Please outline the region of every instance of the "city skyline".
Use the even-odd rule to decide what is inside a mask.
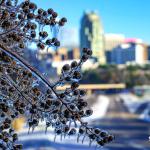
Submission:
[[[59,13],[60,17],[64,16],[67,17],[68,21],[66,28],[73,28],[79,31],[80,27],[80,23],[83,12],[87,10],[91,11],[92,10],[96,10],[98,11],[103,25],[104,31],[106,33],[110,33],[123,34],[127,37],[135,38],[139,38],[143,39],[143,41],[149,44],[150,44],[150,32],[148,29],[149,25],[150,27],[150,22],[148,19],[148,15],[149,17],[150,13],[148,10],[148,6],[149,8],[150,1],[146,0],[144,2],[141,0],[138,1],[134,0],[130,1],[130,0],[123,1],[123,0],[119,1],[111,0],[101,0],[97,2],[97,0],[81,0],[83,1],[78,0],[74,1],[64,0],[65,1],[55,0],[48,1],[44,0],[43,1],[37,0],[35,0],[36,4],[37,3],[38,7],[44,7],[46,10],[48,7],[52,7],[56,11]],[[77,33],[76,36],[74,40],[75,40],[79,41]]]

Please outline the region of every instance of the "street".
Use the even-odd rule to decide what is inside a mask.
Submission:
[[[104,148],[107,148],[111,150],[149,150],[150,148],[150,143],[149,139],[150,131],[150,123],[144,121],[139,119],[137,115],[130,114],[128,111],[128,110],[122,102],[117,100],[116,97],[111,97],[110,100],[110,102],[107,113],[105,118],[98,120],[93,122],[93,126],[100,127],[105,130],[110,132],[115,135],[115,141]]]

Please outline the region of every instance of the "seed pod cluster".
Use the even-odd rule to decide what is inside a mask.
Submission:
[[[98,146],[102,146],[114,140],[114,137],[108,133],[99,129],[89,127],[87,123],[82,121],[84,117],[92,116],[92,112],[84,98],[86,91],[79,88],[79,83],[82,77],[81,68],[82,64],[92,55],[92,51],[87,48],[83,48],[83,55],[80,61],[74,61],[70,64],[67,64],[62,67],[62,73],[58,81],[53,84],[46,80],[44,76],[35,69],[33,68],[21,57],[20,52],[24,50],[28,42],[35,42],[40,50],[51,46],[53,47],[57,47],[61,44],[56,37],[52,38],[45,29],[46,25],[55,30],[60,26],[62,26],[67,22],[67,18],[57,19],[58,14],[52,9],[44,10],[40,8],[38,10],[37,5],[27,0],[18,5],[16,0],[4,0],[0,2],[0,10],[1,26],[0,35],[1,39],[0,44],[0,149],[7,149],[8,144],[10,149],[19,150],[23,148],[22,145],[17,144],[18,137],[12,128],[11,124],[14,119],[22,116],[26,117],[27,123],[29,127],[29,132],[37,127],[40,121],[45,121],[45,133],[49,127],[53,127],[55,132],[55,139],[59,136],[63,137],[77,135],[77,139],[81,139],[83,142],[85,137],[89,138],[89,144],[94,143]],[[70,85],[65,90],[60,92],[56,89],[60,86],[64,86],[66,84]],[[37,32],[39,26],[43,28]],[[74,127],[71,125],[74,124]]]
[[[0,36],[2,40],[0,41],[8,47],[12,48],[13,47],[15,48],[15,52],[22,53],[24,48],[26,47],[27,40],[28,41],[37,43],[37,48],[42,49],[52,47],[56,47],[60,46],[60,41],[54,37],[55,38],[50,38],[57,34],[47,34],[49,33],[53,33],[58,30],[60,26],[64,26],[64,25],[67,21],[67,19],[63,17],[59,21],[58,17],[58,13],[53,10],[53,9],[49,8],[48,10],[44,10],[41,8],[37,8],[36,4],[35,4],[29,0],[26,0],[20,4],[19,3],[18,5],[16,0],[2,0],[1,4],[3,7],[2,6],[0,11],[1,27],[1,31]],[[44,31],[44,29],[48,29],[49,26],[50,31]],[[55,41],[53,40],[56,39]]]
[[[55,133],[56,137],[60,135],[61,137],[76,135],[78,136],[78,139],[82,139],[84,142],[84,136],[88,137],[90,142],[94,143],[97,145],[102,146],[112,141],[114,137],[108,133],[101,130],[88,127],[87,123],[83,122],[82,118],[92,115],[93,111],[89,108],[88,104],[84,99],[86,91],[79,88],[79,84],[80,78],[78,78],[79,74],[81,75],[82,58],[79,62],[72,62],[69,66],[69,64],[64,65],[62,69],[62,74],[57,82],[52,85],[37,71],[29,66],[24,60],[20,59],[20,56],[11,52],[6,47],[2,47],[5,49],[0,49],[1,74],[0,75],[0,93],[1,97],[0,102],[0,108],[1,124],[3,124],[1,127],[1,131],[5,130],[12,129],[11,125],[10,125],[13,119],[23,115],[27,118],[29,127],[29,132],[38,126],[39,122],[46,119],[46,131],[50,126],[54,128]],[[65,84],[70,84],[70,88],[66,88],[66,90],[61,92],[56,90],[58,86],[61,86]],[[15,147],[15,143],[17,140],[17,136],[12,136],[13,140],[12,147]],[[10,142],[7,139],[11,136],[7,136],[7,138],[4,138],[4,142]],[[74,123],[74,128],[72,128],[71,123]],[[80,126],[76,124],[80,122]],[[77,125],[80,129],[77,129]],[[8,59],[10,61],[5,61]],[[38,82],[37,84],[32,84]]]

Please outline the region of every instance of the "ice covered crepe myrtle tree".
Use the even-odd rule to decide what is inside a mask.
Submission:
[[[87,103],[83,98],[85,91],[78,89],[79,83],[82,76],[80,71],[83,63],[92,55],[92,51],[87,48],[83,48],[83,54],[79,62],[74,61],[69,65],[67,64],[63,66],[61,75],[58,81],[54,83],[51,83],[35,69],[24,60],[22,56],[26,53],[25,48],[29,43],[34,42],[40,50],[51,47],[56,47],[60,46],[60,42],[53,36],[53,32],[57,30],[67,22],[66,18],[57,19],[58,14],[52,9],[45,10],[37,7],[34,3],[27,0],[23,1],[13,0],[0,0],[0,149],[20,150],[23,146],[20,144],[16,144],[18,137],[11,125],[12,121],[22,115],[26,117],[29,128],[29,131],[34,129],[38,125],[39,121],[45,121],[45,131],[50,126],[54,128],[55,135],[64,137],[77,134],[77,141],[81,140],[84,141],[84,137],[89,138],[89,144],[94,143],[98,148],[112,141],[114,137],[108,133],[96,128],[89,127],[87,122],[82,121],[82,118],[90,116],[93,112],[89,108]],[[56,90],[57,87],[64,85],[68,83],[71,87],[62,92]],[[50,30],[50,35],[47,31],[48,27]],[[73,121],[74,126],[70,125]]]

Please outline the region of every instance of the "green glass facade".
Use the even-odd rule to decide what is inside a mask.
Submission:
[[[97,13],[93,12],[89,12],[91,13],[85,13],[81,20],[80,37],[80,45],[81,51],[83,47],[87,47],[91,49],[92,49],[93,53],[93,57],[97,58],[98,61],[102,64],[104,64],[106,61],[104,47],[104,34],[103,29],[101,24],[100,19]]]

